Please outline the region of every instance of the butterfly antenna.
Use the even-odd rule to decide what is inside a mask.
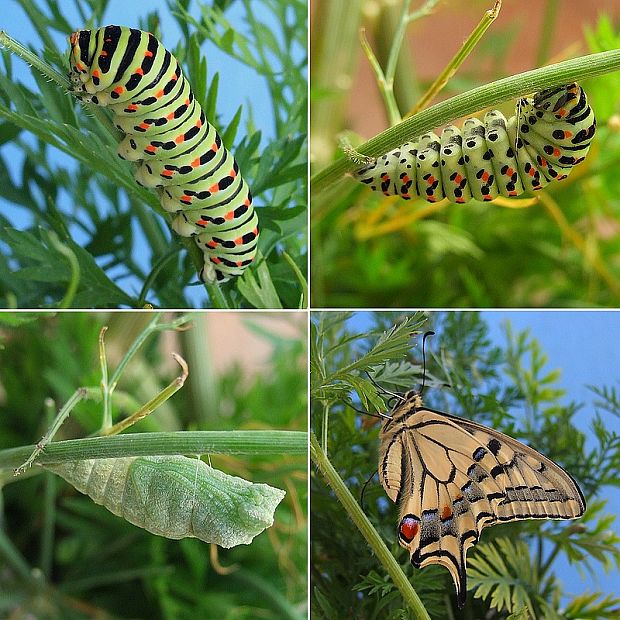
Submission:
[[[380,419],[390,419],[389,417],[384,414],[378,413],[373,413],[356,408],[355,406],[348,402],[346,402],[347,405],[355,411],[361,414],[366,415]]]
[[[382,386],[378,384],[370,374],[366,370],[365,372],[371,382],[380,392],[380,393],[389,395],[394,398],[398,399],[402,401],[403,399],[402,395],[393,392],[388,390]]]
[[[422,394],[425,387],[426,373],[426,366],[425,347],[425,343],[427,338],[436,334],[432,331],[427,331],[423,337],[423,344],[422,348],[423,354],[423,378],[421,387],[419,391],[420,395]]]
[[[371,475],[366,481],[363,486],[362,489],[360,497],[360,505],[363,511],[366,512],[364,505],[364,494],[367,486],[370,482],[377,472],[376,471],[371,474]]]

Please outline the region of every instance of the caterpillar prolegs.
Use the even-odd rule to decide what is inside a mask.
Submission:
[[[204,266],[199,275],[204,282],[222,282],[242,273],[255,257],[257,248],[258,222],[249,188],[242,177],[234,157],[223,145],[220,136],[207,119],[176,59],[152,34],[131,28],[112,25],[98,29],[75,31],[70,38],[70,76],[74,93],[81,99],[100,106],[107,106],[114,114],[113,122],[125,135],[118,148],[120,158],[141,163],[134,176],[141,186],[156,188],[163,208],[176,215],[171,226],[180,235],[194,238],[204,254]]]
[[[521,99],[517,105],[517,113],[508,120],[497,110],[489,111],[482,122],[475,118],[465,119],[462,130],[453,125],[447,126],[439,137],[433,131],[422,135],[417,141],[409,142],[379,158],[352,174],[355,178],[386,195],[399,195],[406,200],[420,196],[432,204],[444,198],[454,203],[465,203],[472,199],[489,202],[500,196],[515,197],[526,191],[540,190],[553,180],[565,179],[573,167],[585,158],[595,133],[596,119],[583,90],[577,83],[566,86],[544,90],[529,98]]]

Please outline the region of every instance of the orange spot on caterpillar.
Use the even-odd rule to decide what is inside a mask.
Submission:
[[[224,217],[227,220],[233,220],[234,218],[234,213],[233,211],[229,211],[231,212],[226,213]]]
[[[217,243],[214,241],[212,240],[206,243],[208,244],[206,244],[209,248],[213,248],[212,249],[217,247]]]
[[[144,76],[144,70],[140,67],[136,69],[134,73],[138,75]]]
[[[172,113],[169,113],[166,117],[167,120],[173,120],[174,118],[174,112],[170,112]]]
[[[171,170],[166,170],[162,171],[160,176],[167,178],[171,178],[173,176],[174,172]]]
[[[177,144],[181,144],[185,141],[185,137],[184,134],[181,134],[174,139],[174,142]]]
[[[149,124],[144,122],[143,123],[139,123],[141,124],[137,126],[140,128],[145,129],[145,130],[149,128]]]
[[[241,237],[239,237],[234,240],[235,245],[242,245],[243,243],[243,238]]]
[[[150,144],[144,150],[150,153],[154,153],[157,151],[157,147],[153,146],[154,145]]]
[[[481,177],[482,180],[486,182],[489,180],[490,175],[488,171],[484,171]]]
[[[147,50],[144,52],[144,56],[148,58],[150,58],[154,56],[153,52],[149,51],[151,50]]]
[[[213,194],[219,191],[219,183],[216,183],[209,187],[208,190],[211,194]]]
[[[163,89],[161,90],[160,90],[156,93],[155,97],[158,99],[162,97],[163,97],[164,93]]]
[[[108,56],[107,52],[104,50],[102,50],[100,54],[99,58],[104,58]]]
[[[191,163],[191,167],[193,168],[197,168],[200,164],[200,158],[195,158]]]
[[[229,171],[229,176],[234,179],[237,175],[236,171],[233,169],[231,169],[230,173]]]
[[[98,70],[96,70],[92,72],[92,76],[96,78],[100,77],[100,74]]]
[[[114,92],[120,95],[121,94],[125,91],[124,87],[120,86],[119,86],[115,88],[114,87],[113,92]]]

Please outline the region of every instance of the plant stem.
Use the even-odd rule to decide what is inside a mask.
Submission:
[[[286,454],[307,455],[307,432],[296,431],[258,430],[256,431],[189,431],[142,433],[132,433],[107,437],[94,437],[54,442],[47,445],[42,453],[38,455],[37,462],[43,464],[86,459],[157,455],[202,454],[256,455],[273,454]],[[33,451],[35,446],[30,445],[0,451],[0,469],[14,467],[22,463]]]
[[[381,133],[357,148],[360,153],[373,157],[378,157],[417,137],[423,133],[454,119],[498,104],[505,100],[518,98],[549,87],[565,85],[583,79],[611,72],[620,69],[620,49],[616,49],[572,59],[505,78],[482,86],[456,96],[426,109]],[[311,190],[315,195],[342,178],[345,173],[352,171],[356,168],[355,162],[342,158],[314,175],[311,180]]]
[[[497,17],[501,8],[501,0],[496,0],[494,7],[484,13],[483,17],[463,44],[461,48],[444,69],[433,83],[422,96],[416,104],[405,116],[408,117],[413,115],[426,106],[444,87],[473,50],[488,29]]]
[[[401,593],[404,602],[412,612],[415,619],[431,620],[418,596],[405,574],[368,519],[321,448],[314,434],[311,432],[310,439],[311,458],[327,483],[334,491],[338,499],[351,519],[360,531]]]
[[[554,220],[564,236],[571,241],[575,248],[583,255],[585,262],[589,264],[598,274],[603,281],[608,285],[611,291],[616,298],[620,298],[620,283],[602,259],[596,247],[591,247],[584,238],[569,222],[557,203],[547,194],[541,192],[538,197],[540,201]]]

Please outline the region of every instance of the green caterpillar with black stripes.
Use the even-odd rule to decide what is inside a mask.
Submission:
[[[194,238],[204,255],[204,265],[198,276],[206,283],[224,282],[242,273],[257,255],[258,219],[252,204],[251,191],[241,175],[236,161],[206,117],[176,59],[153,34],[132,28],[111,25],[97,29],[76,31],[70,37],[70,77],[73,93],[82,100],[107,107],[114,113],[113,122],[125,135],[118,148],[118,155],[125,160],[141,162],[135,174],[136,181],[143,186],[156,189],[162,206],[166,211],[175,214],[171,228],[180,235]]]
[[[527,191],[540,190],[552,181],[565,179],[573,167],[583,161],[587,154],[596,129],[596,120],[583,89],[576,83],[561,87],[546,89],[518,102],[516,114],[508,120],[497,110],[489,111],[482,122],[475,118],[465,119],[462,131],[454,125],[446,126],[440,137],[434,132],[425,133],[417,141],[409,142],[379,158],[353,173],[355,178],[386,195],[398,195],[405,199],[420,197],[433,204],[445,198],[454,203],[465,203],[473,199],[486,202],[502,196],[509,198],[518,196]]]

